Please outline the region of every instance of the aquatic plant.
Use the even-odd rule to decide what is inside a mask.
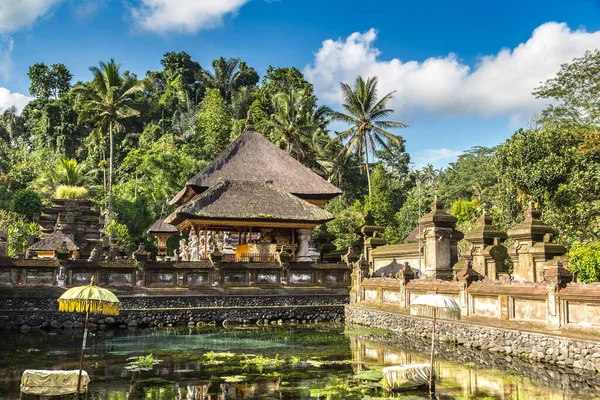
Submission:
[[[366,371],[361,371],[354,375],[354,379],[373,381],[379,381],[383,378],[383,374],[379,371],[371,370],[364,370]]]
[[[141,369],[152,368],[154,364],[154,358],[152,354],[150,354],[146,356],[139,356],[136,363],[136,366]]]
[[[221,359],[231,360],[236,356],[235,353],[227,352],[218,352],[210,351],[206,353],[205,352],[204,356],[206,359],[206,364],[211,365],[220,365],[224,363],[225,361]]]
[[[128,358],[130,361],[128,365],[124,367],[126,370],[131,372],[146,371],[152,370],[155,364],[156,365],[163,361],[161,360],[155,359],[153,355],[151,354],[146,356],[132,357]]]
[[[279,359],[278,353],[274,358],[267,357],[261,354],[257,355],[251,354],[249,355],[243,354],[244,359],[241,362],[242,367],[249,370],[251,365],[255,367],[259,373],[263,373],[265,368],[277,368],[283,364],[284,360]]]
[[[231,376],[225,376],[221,377],[225,382],[230,383],[239,383],[243,382],[247,380],[247,377],[243,375],[235,375]]]

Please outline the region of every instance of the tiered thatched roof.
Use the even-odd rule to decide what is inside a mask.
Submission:
[[[250,124],[248,128],[203,170],[187,182],[185,187],[171,200],[171,204],[179,206],[189,201],[197,194],[201,193],[221,181],[230,180],[240,180],[260,182],[271,181],[281,189],[303,199],[314,200],[329,200],[341,194],[339,189],[318,175],[272,143],[262,135],[254,131]]]
[[[230,180],[218,182],[212,187],[179,208],[165,219],[165,223],[177,226],[186,220],[203,221],[246,221],[275,223],[275,222],[320,224],[333,219],[332,214],[289,193],[271,182]]]

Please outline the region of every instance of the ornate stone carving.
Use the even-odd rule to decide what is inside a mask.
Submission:
[[[198,237],[195,229],[193,227],[190,232],[189,238],[188,241],[188,246],[190,250],[190,261],[198,261],[199,257],[199,250]]]
[[[180,242],[179,252],[181,259],[181,261],[190,261],[190,256],[189,247],[185,239],[181,239]]]

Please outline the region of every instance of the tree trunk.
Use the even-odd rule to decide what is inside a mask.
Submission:
[[[368,192],[370,198],[371,196],[371,184],[369,167],[368,150],[367,143],[367,139],[365,134],[364,138],[365,144],[365,165],[368,183]]]
[[[109,176],[108,189],[109,191],[108,210],[109,219],[112,214],[112,193],[113,171],[113,139],[112,124],[112,120],[109,124]]]

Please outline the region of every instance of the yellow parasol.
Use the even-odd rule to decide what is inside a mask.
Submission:
[[[120,302],[119,300],[111,291],[94,285],[94,277],[92,277],[89,285],[73,287],[62,294],[58,300],[59,304],[59,311],[64,312],[85,312],[86,316],[79,371],[77,390],[77,396],[79,396],[83,364],[88,331],[88,324],[90,312],[94,313],[112,315],[118,315]]]

